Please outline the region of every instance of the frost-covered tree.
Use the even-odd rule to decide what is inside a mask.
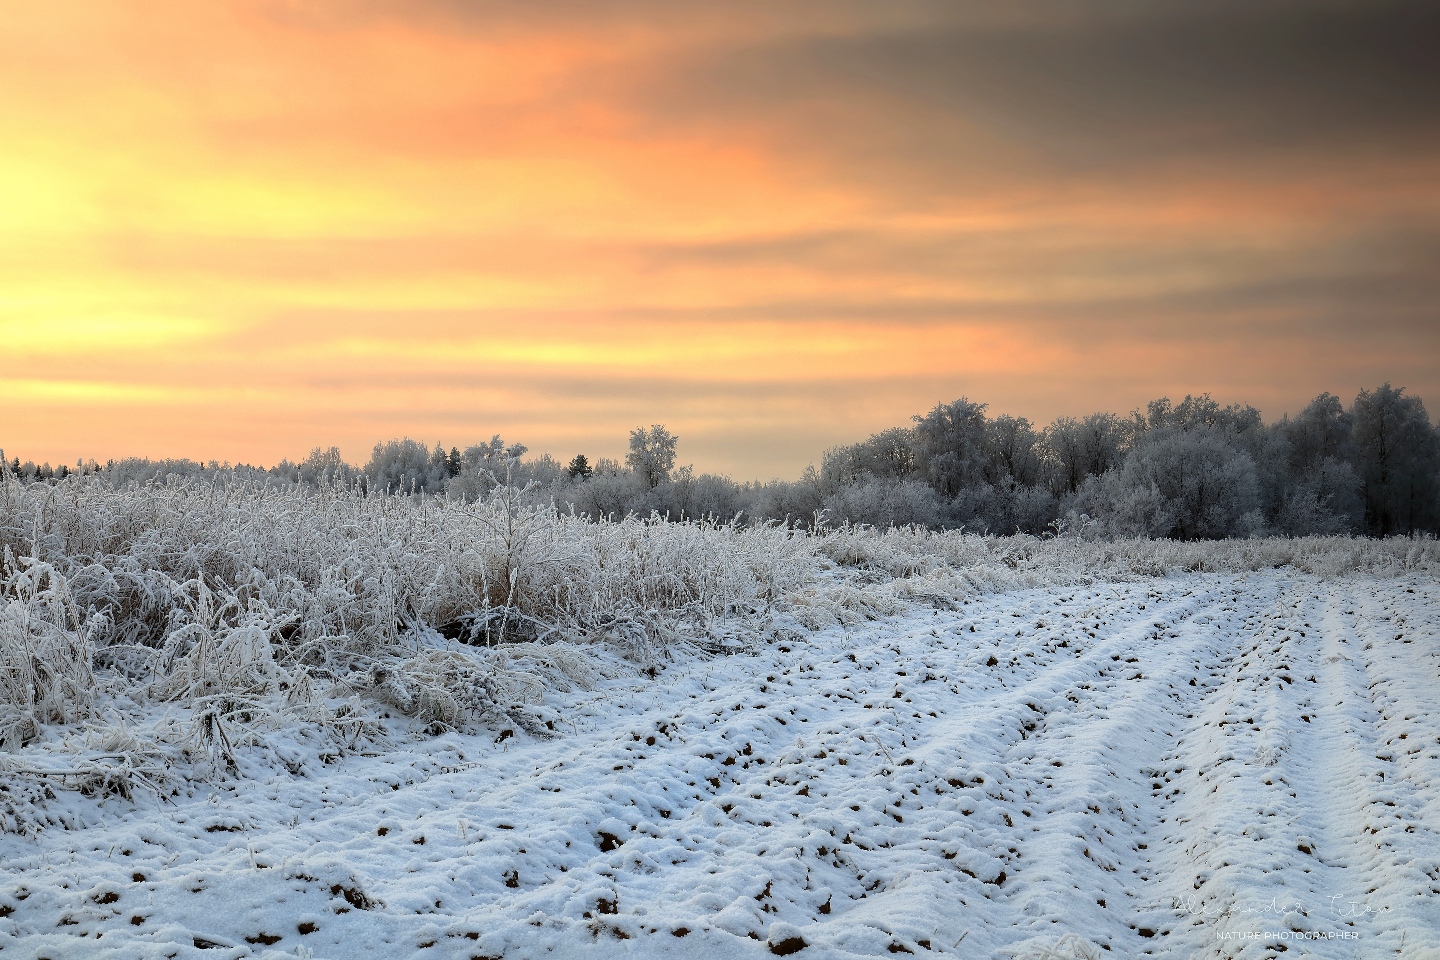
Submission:
[[[596,520],[605,519],[620,519],[632,514],[648,516],[647,497],[650,491],[642,477],[633,471],[620,469],[603,471],[598,467],[588,482],[571,486],[556,499],[580,515]]]
[[[1053,492],[1061,496],[1074,494],[1089,476],[1098,476],[1120,464],[1127,443],[1128,431],[1117,416],[1107,413],[1096,413],[1079,420],[1066,417],[1052,422],[1041,434],[1040,453],[1049,484]]]
[[[323,450],[317,446],[311,452],[297,467],[302,482],[313,485],[323,485],[336,482],[348,483],[359,477],[360,471],[344,460],[338,447],[332,446]]]
[[[1003,483],[967,488],[950,500],[944,512],[944,525],[999,534],[1027,533],[1036,534],[1044,532],[1059,515],[1059,504],[1056,498],[1046,487]]]
[[[673,435],[660,423],[648,428],[638,427],[631,431],[626,463],[652,489],[669,477],[670,471],[674,468],[678,438]]]
[[[866,478],[884,478],[899,479],[912,476],[916,468],[916,437],[914,431],[907,428],[891,428],[873,435],[860,443],[832,448],[824,452],[820,475],[830,488],[857,483]]]
[[[1327,392],[1318,396],[1294,418],[1285,417],[1275,424],[1274,433],[1283,444],[1283,454],[1273,466],[1284,466],[1283,493],[1272,518],[1277,531],[1293,536],[1354,532],[1360,529],[1363,519],[1363,502],[1360,496],[1360,480],[1353,467],[1351,441],[1352,419],[1338,398]]]
[[[1259,411],[1252,406],[1240,404],[1221,405],[1206,393],[1198,397],[1187,395],[1178,405],[1163,397],[1150,403],[1144,416],[1134,415],[1127,425],[1132,430],[1130,446],[1172,433],[1204,433],[1219,438],[1233,448],[1248,453],[1254,472],[1256,501],[1253,508],[1261,518],[1272,518],[1278,513],[1284,498],[1287,479],[1284,439],[1264,425]]]
[[[530,484],[549,485],[559,482],[565,469],[547,454],[530,461],[522,459],[529,448],[522,443],[506,444],[497,433],[489,441],[469,446],[461,453],[455,449],[447,460],[452,464],[458,457],[461,472],[450,480],[446,490],[448,498],[472,502],[486,496],[500,484],[523,488]]]
[[[1363,517],[1363,502],[1360,496],[1360,480],[1349,462],[1326,458],[1303,473],[1291,477],[1286,486],[1282,502],[1272,521],[1276,531],[1289,536],[1329,535],[1355,532],[1359,527],[1358,521]]]
[[[161,482],[170,477],[199,477],[205,474],[207,468],[203,464],[186,459],[153,460],[133,457],[108,462],[105,471],[106,476],[117,486]],[[216,469],[229,468],[229,464],[215,464]]]
[[[991,485],[1007,487],[1012,490],[1019,486],[1031,486],[1039,480],[1041,462],[1037,445],[1039,437],[1028,419],[1003,415],[986,422],[985,429],[987,464],[986,479]]]
[[[1038,434],[1027,419],[1003,415],[987,421],[975,416],[960,420],[961,431],[953,430],[956,405],[950,405],[944,427],[951,440],[961,439],[937,456],[928,456],[929,476],[949,502],[943,513],[946,525],[956,525],[1002,533],[1043,531],[1057,515],[1058,503],[1049,490],[1040,485],[1043,464]],[[977,458],[963,438],[964,430],[977,425],[982,444]],[[978,405],[970,405],[970,409],[959,408],[963,414],[979,413]],[[962,469],[950,470],[958,464],[966,464]]]
[[[985,412],[988,405],[969,401],[964,397],[947,404],[939,404],[926,415],[912,418],[915,424],[917,472],[942,496],[952,498],[962,490],[986,483],[989,460]]]
[[[1351,454],[1350,436],[1353,426],[1353,417],[1343,407],[1342,400],[1326,391],[1318,396],[1293,418],[1285,417],[1275,426],[1288,442],[1287,465],[1292,474],[1302,475],[1327,460],[1340,461],[1349,459]]]
[[[1188,394],[1178,405],[1163,397],[1148,404],[1144,427],[1149,430],[1171,429],[1187,431],[1203,428],[1218,429],[1237,434],[1259,429],[1263,426],[1260,411],[1248,405],[1233,404],[1223,407],[1207,393],[1196,398]]]
[[[462,456],[462,473],[484,470],[493,471],[503,467],[506,446],[500,435],[496,434],[489,441],[472,445],[466,448]]]
[[[1440,471],[1440,453],[1423,402],[1386,383],[1374,391],[1361,390],[1352,407],[1353,424],[1351,439],[1355,468],[1361,480],[1366,524],[1371,534],[1382,536],[1398,533],[1408,534],[1436,528],[1437,475]]]

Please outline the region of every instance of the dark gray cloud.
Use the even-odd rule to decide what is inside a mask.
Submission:
[[[1440,4],[1410,0],[1290,0],[1189,2],[1018,0],[1001,4],[976,0],[804,0],[783,4],[716,4],[699,0],[402,0],[304,5],[273,0],[273,16],[331,30],[382,22],[481,37],[575,37],[600,48],[613,41],[616,54],[587,64],[546,92],[547,101],[514,108],[560,118],[599,106],[601,114],[626,115],[637,139],[682,136],[721,144],[750,141],[762,152],[881,190],[907,203],[923,198],[973,198],[1047,178],[1047,187],[1138,177],[1285,177],[1323,169],[1338,178],[1378,176],[1351,166],[1361,156],[1379,164],[1435,160],[1440,139]],[[457,144],[470,144],[495,116],[446,118]],[[432,143],[407,129],[383,149]]]
[[[595,36],[617,31],[630,35],[667,33],[674,42],[690,43],[707,38],[766,37],[780,34],[858,32],[924,23],[993,20],[995,13],[990,4],[927,0],[790,0],[782,4],[732,4],[701,0],[394,0],[333,0],[329,3],[292,0],[263,0],[265,13],[276,22],[313,29],[341,30],[378,23],[396,23],[419,28],[492,36],[538,31],[551,35],[564,34]],[[1016,4],[1015,11],[1023,11],[1027,4]]]
[[[943,173],[1002,172],[997,163],[1059,168],[1072,174],[1164,162],[1218,164],[1274,152],[1320,159],[1316,151],[1371,152],[1400,149],[1433,151],[1440,136],[1440,4],[1376,3],[1095,4],[1045,17],[1044,6],[1027,6],[1028,15],[997,23],[951,22],[916,27],[787,37],[756,44],[721,47],[663,68],[642,100],[654,118],[700,127],[724,118],[742,126],[763,118],[801,151],[845,151],[861,163],[886,160]]]

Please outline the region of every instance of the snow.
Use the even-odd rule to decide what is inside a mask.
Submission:
[[[495,724],[428,738],[396,717],[393,749],[335,752],[299,735],[240,751],[241,776],[218,777],[162,800],[153,793],[91,798],[18,773],[0,780],[13,798],[29,790],[54,825],[0,835],[0,954],[21,957],[711,957],[939,955],[989,957],[1273,957],[1440,956],[1440,722],[1431,708],[1440,668],[1440,592],[1432,575],[1321,577],[1286,569],[1006,591],[936,611],[911,602],[878,621],[812,630],[729,657],[676,656],[652,677],[632,667],[588,690],[546,691],[543,707],[559,733],[551,739]]]

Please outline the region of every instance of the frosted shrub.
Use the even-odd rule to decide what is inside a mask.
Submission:
[[[90,715],[94,685],[89,649],[81,633],[80,617],[64,579],[49,565],[30,558],[16,559],[7,548],[2,559],[7,576],[0,586],[0,749],[15,749],[38,736],[41,723],[71,723]]]
[[[868,478],[850,485],[840,487],[826,498],[823,506],[827,515],[835,521],[873,525],[881,527],[913,525],[928,526],[938,525],[946,506],[931,487],[918,481]]]
[[[220,694],[262,696],[276,691],[280,677],[275,661],[268,625],[252,616],[240,626],[227,625],[227,616],[236,605],[234,599],[217,610],[213,593],[199,579],[185,586],[193,586],[196,597],[189,607],[191,619],[168,635],[157,659],[160,676],[150,689],[158,699],[193,701],[198,698]]]
[[[1187,540],[1247,535],[1264,525],[1260,517],[1255,462],[1226,436],[1207,430],[1184,432],[1161,430],[1142,438],[1118,470],[1087,481],[1080,495],[1083,505],[1117,535],[1175,537]]]

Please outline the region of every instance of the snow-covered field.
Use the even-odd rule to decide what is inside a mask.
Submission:
[[[615,658],[609,677],[588,690],[547,691],[537,713],[556,727],[552,739],[492,722],[435,737],[410,736],[419,721],[394,717],[391,748],[335,753],[320,740],[278,736],[266,750],[238,748],[242,774],[192,783],[175,795],[83,796],[50,777],[9,774],[0,784],[55,821],[45,829],[0,833],[0,953],[7,957],[700,957],[944,955],[957,956],[1440,957],[1440,595],[1433,574],[1322,577],[1288,568],[1005,591],[934,610],[913,603],[877,620],[812,630],[731,656],[678,655],[650,675]]]

